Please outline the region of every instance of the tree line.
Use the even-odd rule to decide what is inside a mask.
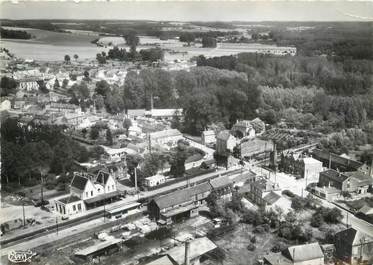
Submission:
[[[10,39],[31,39],[32,36],[28,32],[20,30],[9,30],[2,27],[0,29],[0,36],[1,38]]]

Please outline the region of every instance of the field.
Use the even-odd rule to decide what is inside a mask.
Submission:
[[[27,28],[20,28],[4,27],[10,29],[24,30],[30,33],[34,37],[30,40],[16,40],[2,39],[1,47],[6,48],[18,57],[25,59],[31,59],[43,61],[58,61],[63,60],[64,55],[68,54],[71,56],[78,53],[79,59],[95,59],[97,53],[104,51],[107,53],[110,47],[98,47],[90,42],[97,38],[97,33],[88,31],[73,31],[73,33],[65,33]],[[140,36],[140,44],[137,49],[144,49],[157,46],[166,49],[165,58],[166,61],[182,60],[188,60],[195,56],[203,55],[209,57],[228,55],[233,55],[242,52],[255,52],[260,50],[273,48],[276,45],[264,45],[255,43],[245,44],[222,43],[216,48],[202,48],[200,43],[193,46],[187,46],[175,39],[165,40],[160,40],[156,38],[148,36]],[[130,48],[124,44],[124,40],[119,37],[102,37],[103,44],[115,43],[128,50]]]

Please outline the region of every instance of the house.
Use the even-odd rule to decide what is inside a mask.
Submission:
[[[309,243],[311,244],[298,245],[289,247],[280,253],[273,253],[263,256],[263,263],[266,265],[324,265],[324,255],[320,246],[318,243]]]
[[[320,173],[319,178],[319,187],[333,187],[343,192],[355,192],[358,194],[365,194],[372,183],[373,180],[367,175],[361,172],[346,172],[342,173],[332,169],[329,169]]]
[[[229,130],[223,130],[217,135],[216,140],[216,151],[219,155],[226,156],[230,153],[228,152],[233,152],[233,149],[236,145],[236,138],[232,135],[231,135]]]
[[[81,109],[79,106],[71,104],[59,103],[51,102],[45,106],[45,110],[50,112],[67,113],[75,113],[79,114],[81,113]]]
[[[183,137],[181,133],[181,132],[176,129],[169,129],[167,130],[160,131],[154,132],[149,134],[150,140],[152,144],[155,143],[161,145],[167,145],[165,144],[172,146],[176,145],[177,141],[184,138]]]
[[[346,262],[350,264],[373,264],[373,238],[366,234],[353,228],[348,228],[348,229],[338,232],[335,236],[336,259]]]
[[[39,89],[38,80],[39,79],[31,78],[25,78],[18,80],[18,89],[20,90],[33,91],[37,91]]]
[[[6,100],[8,99],[5,100],[1,102],[0,111],[4,111],[12,109],[11,108],[11,104],[10,100]]]
[[[230,200],[232,196],[233,188],[233,184],[234,184],[233,180],[230,179],[230,176],[227,175],[212,179],[209,182],[211,186],[212,190],[219,198],[226,199]]]
[[[104,146],[102,146],[104,150],[105,154],[105,157],[111,161],[118,161],[125,157],[128,154],[133,155],[138,153],[132,149],[128,148],[111,148]]]
[[[260,179],[250,183],[250,192],[247,194],[251,201],[261,207],[265,207],[267,204],[271,204],[273,199],[278,199],[277,194],[272,192],[278,189],[278,185],[266,179]]]
[[[269,153],[274,150],[274,146],[273,141],[269,140],[264,140],[257,138],[251,138],[253,139],[248,139],[242,140],[240,144],[241,156],[244,157],[251,157],[265,153]]]
[[[82,212],[94,207],[99,206],[115,199],[119,196],[119,192],[117,190],[116,183],[112,175],[107,172],[103,171],[99,171],[97,175],[83,174],[75,174],[72,180],[70,187],[70,193],[69,195],[54,201],[55,211],[63,215],[71,215]]]
[[[309,183],[312,182],[317,182],[319,177],[320,172],[322,172],[323,171],[322,162],[315,159],[311,157],[309,157],[301,159],[301,176],[306,179],[307,179]]]
[[[216,136],[214,131],[212,130],[206,130],[201,133],[201,140],[203,145],[215,144],[216,142]]]
[[[154,187],[159,185],[165,183],[165,176],[161,175],[153,175],[155,176],[148,177],[144,179],[144,186],[149,187]]]
[[[171,249],[167,252],[167,256],[172,260],[175,265],[182,265],[186,264],[193,265],[199,265],[201,257],[217,248],[217,246],[210,240],[206,236],[201,238],[197,238],[191,241],[186,241],[185,244]]]
[[[255,131],[251,123],[251,121],[247,120],[242,120],[238,121],[233,125],[231,130],[234,135],[239,138],[247,137],[250,138],[254,138],[255,136]]]
[[[181,218],[186,218],[193,217],[198,215],[198,208],[205,203],[205,201],[211,190],[211,186],[207,183],[203,183],[186,189],[175,191],[171,193],[154,198],[148,205],[148,210],[151,216],[155,218],[160,224],[169,224],[178,220]]]
[[[145,112],[145,116],[151,117],[157,119],[164,119],[169,120],[176,116],[177,117],[182,117],[183,109],[154,109],[154,108],[149,111],[147,111]]]

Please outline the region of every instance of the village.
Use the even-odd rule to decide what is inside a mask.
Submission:
[[[280,119],[269,106],[268,87],[260,87],[264,92],[258,97],[247,76],[228,68],[210,66],[218,61],[217,57],[165,60],[160,48],[140,49],[127,38],[131,50],[126,52],[111,43],[109,53],[98,53],[95,59],[81,59],[78,54],[66,55],[57,62],[20,58],[3,47],[0,54],[1,62],[2,177],[1,188],[1,264],[99,264],[182,265],[239,264],[276,265],[373,264],[373,159],[363,157],[371,144],[368,139],[350,150],[333,138],[333,130],[315,130],[329,121],[326,117],[320,126],[309,112],[297,120],[294,107]],[[279,47],[269,51],[248,51],[247,60],[261,56],[288,58],[295,56],[297,50]],[[346,132],[347,137],[363,131],[352,126]],[[305,95],[301,90],[303,109],[310,108]],[[238,55],[225,58],[232,61],[246,57]],[[359,124],[370,122],[366,112]],[[254,38],[269,38],[267,31]],[[229,38],[220,37],[217,47]],[[105,46],[103,37],[97,45]]]

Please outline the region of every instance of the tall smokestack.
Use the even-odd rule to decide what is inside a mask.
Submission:
[[[185,258],[184,263],[185,265],[189,265],[190,263],[190,243],[191,242],[187,241],[185,243]]]
[[[153,110],[154,106],[153,93],[151,93],[150,100],[150,110]]]

